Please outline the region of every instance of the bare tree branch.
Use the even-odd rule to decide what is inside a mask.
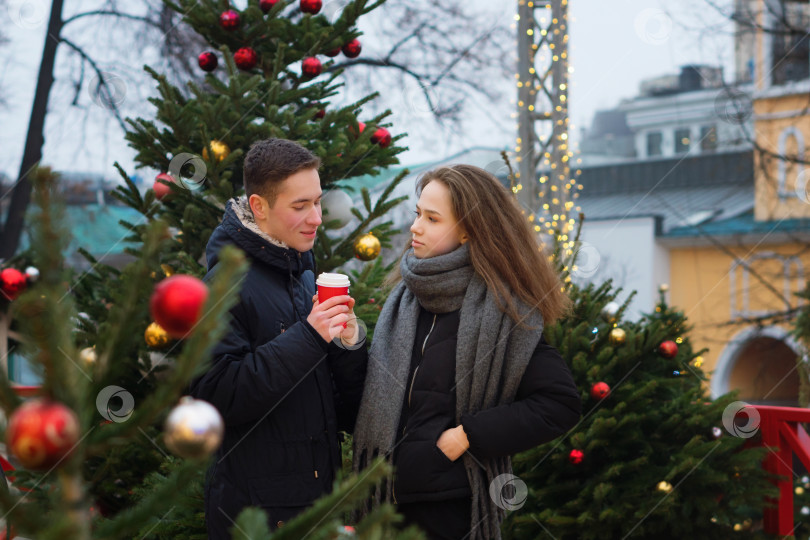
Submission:
[[[128,19],[156,27],[160,28],[159,24],[155,21],[147,17],[129,14],[117,11],[118,10],[97,10],[93,11],[85,12],[74,15],[63,22],[65,26],[74,21],[84,17],[95,16],[112,16],[117,18]]]
[[[490,81],[507,80],[504,75],[513,73],[512,45],[514,38],[509,27],[512,18],[494,16],[492,11],[476,12],[474,5],[463,3],[450,3],[437,0],[416,0],[408,3],[387,3],[380,9],[374,36],[378,44],[390,40],[392,46],[361,58],[339,62],[332,66],[332,70],[345,69],[347,82],[362,82],[362,91],[366,91],[371,82],[379,89],[380,73],[376,71],[373,80],[367,77],[368,70],[384,67],[391,74],[389,86],[403,89],[418,86],[421,95],[435,120],[440,123],[460,124],[467,106],[475,95],[485,96],[492,102],[503,98],[503,88],[498,91],[493,84],[482,84],[481,80]]]
[[[126,130],[125,124],[120,115],[119,109],[114,99],[114,94],[106,80],[107,74],[101,70],[93,59],[80,47],[75,44],[69,39],[62,37],[61,42],[67,45],[76,52],[92,67],[99,79],[99,86],[107,94],[104,97],[106,103],[121,126],[122,130]]]

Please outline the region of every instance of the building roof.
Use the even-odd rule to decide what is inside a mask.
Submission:
[[[388,168],[383,170],[377,175],[367,175],[351,178],[337,183],[357,188],[359,195],[359,188],[366,187],[372,192],[385,186],[404,170],[409,170],[410,176],[418,175],[431,169],[443,165],[462,163],[474,165],[487,169],[497,175],[500,168],[507,170],[499,153],[503,150],[497,148],[476,146],[456,153],[446,158],[414,164]]]
[[[810,219],[790,219],[759,221],[754,220],[754,188],[753,153],[749,150],[652,161],[643,161],[598,167],[584,168],[578,180],[584,186],[577,201],[585,217],[585,222],[651,217],[656,219],[656,236],[669,245],[690,245],[733,238],[737,240],[746,237],[759,242],[782,242],[805,237],[810,233]]]
[[[80,246],[99,258],[106,258],[121,255],[130,244],[123,240],[130,232],[118,222],[122,220],[135,224],[140,223],[143,218],[141,214],[132,208],[121,206],[88,204],[90,205],[65,205],[65,212],[66,229],[72,238],[64,254],[71,266],[83,268],[85,260],[77,251]],[[29,249],[30,243],[30,221],[32,214],[28,213],[26,229],[21,239],[21,250]]]
[[[666,235],[674,229],[690,230],[699,235],[695,226],[719,220],[724,220],[752,210],[754,201],[753,156],[750,151],[683,157],[678,159],[648,160],[582,169],[578,180],[583,187],[577,202],[585,216],[586,222],[641,217],[656,217],[659,221],[659,234]]]
[[[584,186],[580,197],[585,198],[622,193],[645,192],[660,190],[730,186],[753,186],[753,152],[748,150],[735,152],[704,154],[695,156],[685,155],[679,157],[656,160],[641,160],[587,168],[583,168],[577,181]]]
[[[755,221],[753,209],[725,219],[719,219],[697,226],[682,226],[671,229],[666,236],[673,238],[703,235],[719,236],[751,234],[760,235],[769,235],[773,234],[810,231],[810,218],[801,219],[797,218],[766,221]]]

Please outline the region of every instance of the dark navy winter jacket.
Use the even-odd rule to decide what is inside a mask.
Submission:
[[[251,265],[240,291],[240,301],[231,311],[231,329],[214,350],[210,369],[191,383],[191,395],[213,404],[224,417],[226,429],[223,443],[217,451],[206,481],[206,520],[210,538],[214,540],[230,538],[228,532],[242,508],[256,506],[266,510],[273,528],[300,512],[330,490],[340,463],[339,430],[353,431],[364,382],[368,355],[365,344],[353,352],[326,342],[306,320],[312,308],[312,296],[316,293],[314,255],[275,245],[259,231],[243,198],[241,205],[230,201],[222,222],[213,233],[207,246],[208,279],[216,269],[218,252],[226,244],[233,244],[246,252]]]

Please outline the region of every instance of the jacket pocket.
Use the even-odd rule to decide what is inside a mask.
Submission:
[[[415,494],[440,493],[455,486],[452,470],[456,465],[438,448],[433,440],[419,440],[417,441],[404,441],[396,458],[395,490],[399,499],[401,495]]]
[[[449,464],[451,464],[456,463],[448,457],[441,449],[437,444],[434,444],[434,448],[441,458]]]
[[[205,497],[205,517],[209,534],[213,540],[223,540],[230,537],[228,532],[241,511],[250,505],[250,500],[243,491],[236,488],[223,478],[213,477]]]

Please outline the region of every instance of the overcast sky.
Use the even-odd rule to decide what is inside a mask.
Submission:
[[[640,80],[654,76],[678,72],[681,64],[698,63],[724,66],[728,82],[732,76],[733,46],[728,25],[717,27],[724,20],[703,0],[570,0],[571,85],[570,96],[571,134],[575,141],[581,127],[589,124],[594,111],[614,106],[622,99],[636,95]],[[0,50],[0,90],[5,104],[0,107],[0,170],[11,177],[16,176],[24,143],[47,20],[43,15],[41,24],[14,23],[15,11],[23,5],[33,13],[50,11],[50,2],[46,0],[8,0],[8,12],[0,12],[0,19],[10,42]],[[117,160],[131,168],[132,152],[127,148],[118,124],[106,118],[99,107],[94,115],[63,114],[56,110],[50,114],[46,128],[45,162],[62,171],[84,170],[104,173],[116,178],[112,165]],[[507,118],[514,111],[508,97],[501,106],[487,107],[487,114],[470,113],[466,126],[459,132],[442,132],[420,133],[420,123],[402,127],[410,135],[404,142],[411,149],[400,158],[406,164],[442,158],[470,146],[513,147],[515,138],[514,122],[492,121]],[[515,13],[512,2],[475,0],[483,7],[495,5],[493,13],[511,20]],[[66,0],[64,12],[69,14],[99,3],[83,0]],[[78,66],[77,61],[71,64],[61,46],[58,63],[63,75]],[[70,90],[63,85],[51,103],[70,103]],[[513,82],[503,81],[505,92],[515,91]],[[149,90],[127,88],[130,96]],[[87,126],[77,125],[76,118],[87,117]],[[88,137],[82,140],[77,137],[82,127]],[[143,110],[138,113],[146,118],[150,110]],[[706,25],[712,25],[712,31],[705,31]]]

